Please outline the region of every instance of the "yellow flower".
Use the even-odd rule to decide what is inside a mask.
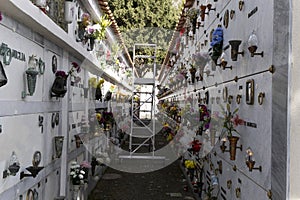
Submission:
[[[100,113],[96,113],[96,118],[99,122],[101,120],[101,116],[102,117]]]
[[[96,82],[97,82],[95,77],[93,77],[89,79],[89,84],[91,87],[96,88],[97,84]]]
[[[167,137],[167,141],[171,141],[173,138],[173,136],[170,132]]]
[[[190,160],[186,160],[184,163],[186,168],[190,169],[194,169],[196,164],[194,161]]]
[[[104,82],[105,82],[104,79],[100,79],[98,82],[97,87],[102,87]]]

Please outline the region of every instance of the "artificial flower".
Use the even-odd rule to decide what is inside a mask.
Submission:
[[[238,114],[236,114],[236,115],[233,119],[232,117],[232,121],[235,127],[237,127],[239,125],[244,125],[245,123],[246,122],[242,119],[240,119]]]

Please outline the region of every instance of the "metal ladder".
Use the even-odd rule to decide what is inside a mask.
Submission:
[[[129,138],[129,155],[120,155],[119,158],[138,159],[166,159],[161,156],[155,156],[155,136],[156,132],[155,125],[155,91],[156,85],[155,81],[156,71],[156,44],[135,44],[133,49],[134,71],[137,71],[137,67],[140,67],[137,62],[138,59],[151,59],[151,65],[147,65],[148,67],[151,66],[150,72],[146,73],[141,77],[138,76],[138,74],[133,73],[133,87],[131,105],[131,128]],[[151,49],[151,55],[139,55],[136,51],[144,48]],[[148,146],[150,154],[146,155],[139,155],[138,150],[144,146]],[[137,138],[142,141],[138,143],[133,143],[133,138]]]

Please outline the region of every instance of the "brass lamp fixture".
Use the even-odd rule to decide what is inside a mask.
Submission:
[[[206,73],[207,77],[211,76],[214,77],[214,75],[213,73],[212,75],[210,70],[207,70],[202,73]]]
[[[25,177],[31,177],[35,178],[38,174],[44,167],[39,167],[38,165],[40,164],[41,160],[41,153],[40,151],[36,151],[33,156],[32,162],[32,166],[26,168],[30,173],[31,174],[26,174],[23,172],[21,172],[20,176],[20,180],[24,178]]]
[[[8,169],[4,170],[3,173],[3,179],[8,177],[9,175],[16,176],[16,175],[18,172],[20,168],[20,164],[15,152],[13,151],[11,156],[10,159],[9,165]]]
[[[207,8],[209,12],[212,10],[216,11],[216,8],[212,8],[212,4],[207,4]]]
[[[223,170],[221,169],[223,169],[222,160],[218,160],[220,161],[217,161],[218,167],[216,170],[217,170],[221,175]]]
[[[229,150],[227,150],[226,141],[227,143],[227,138],[225,138],[225,137],[221,139],[222,145],[221,143],[220,148],[222,152],[222,153],[227,152],[231,153],[230,154],[230,160],[235,160],[236,153],[236,149],[240,149],[242,152],[242,145],[238,146],[237,147],[237,143],[239,139],[240,138],[235,136],[231,136],[229,137],[228,135],[229,145],[230,143]]]
[[[219,68],[222,68],[224,70],[228,69],[232,70],[232,66],[227,66],[227,62],[228,63],[225,59],[225,53],[223,52],[220,58],[220,63],[219,63],[216,65],[221,67]]]
[[[207,7],[207,6],[201,4],[200,7],[200,13],[201,21],[205,21],[205,14],[209,14],[205,12]]]
[[[260,55],[262,57],[264,56],[264,52],[263,51],[259,53],[256,52],[258,47],[258,40],[256,35],[254,31],[253,31],[251,35],[249,36],[248,43],[248,49],[251,54],[251,57],[254,57],[256,55]]]
[[[201,15],[200,13],[197,18],[196,25],[196,29],[199,29],[199,27],[204,27],[204,24],[201,23],[202,20]]]
[[[260,172],[262,171],[262,167],[260,166],[258,167],[254,167],[256,162],[254,160],[253,156],[253,152],[251,148],[249,147],[246,151],[246,164],[249,169],[250,172],[252,172],[252,170],[259,170]]]
[[[222,152],[222,153],[227,152],[229,152],[229,150],[227,150],[226,141],[227,143],[227,138],[225,137],[221,139],[222,145],[221,143],[220,148]]]
[[[230,40],[229,43],[231,47],[231,57],[232,61],[237,61],[237,58],[239,54],[243,56],[244,56],[244,51],[239,52],[239,47],[242,41],[240,40]]]

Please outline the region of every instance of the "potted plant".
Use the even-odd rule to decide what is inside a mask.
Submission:
[[[70,170],[70,178],[73,185],[79,185],[84,184],[84,180],[85,172],[76,161],[74,161],[71,163]]]
[[[195,65],[199,67],[199,80],[202,81],[203,79],[203,77],[204,69],[209,60],[209,57],[208,53],[197,53],[193,55],[193,58]]]
[[[86,180],[87,182],[88,178],[89,170],[92,166],[91,165],[88,161],[82,161],[80,165],[81,169],[85,172],[84,176],[84,180]]]
[[[235,160],[236,151],[237,145],[239,138],[238,136],[232,136],[233,132],[239,133],[238,132],[235,128],[239,125],[244,125],[245,123],[245,121],[244,120],[239,118],[239,115],[237,115],[238,109],[237,107],[232,113],[231,111],[230,104],[227,104],[226,111],[225,108],[222,106],[221,105],[222,112],[224,116],[224,120],[223,127],[225,128],[227,135],[227,137],[230,143],[230,149],[229,147],[230,155],[230,160]]]
[[[77,28],[75,32],[76,36],[76,41],[79,42],[84,41],[85,38],[86,28],[90,23],[90,15],[87,13],[83,13],[81,17],[81,20],[77,22]]]
[[[214,62],[215,65],[217,65],[217,61],[220,56],[221,56],[223,48],[223,31],[222,27],[217,27],[214,31],[212,35],[212,40],[210,44],[212,51],[210,54],[211,57]]]
[[[55,75],[55,79],[53,84],[51,88],[51,97],[64,97],[64,96],[67,91],[66,82],[67,84],[67,79],[69,76],[74,77],[75,77],[75,80],[79,78],[75,75],[75,73],[79,73],[81,70],[80,66],[75,62],[72,62],[72,66],[68,73],[67,73],[63,71],[56,71]]]
[[[106,29],[111,25],[111,21],[108,19],[106,15],[102,15],[104,16],[101,16],[98,22],[92,25],[88,25],[86,28],[87,32],[86,37],[90,41],[88,50],[91,51],[93,50],[95,42],[95,40],[101,40],[105,39],[106,35]]]
[[[97,84],[95,94],[95,100],[100,100],[98,101],[102,102],[102,87],[104,83],[104,79],[100,79]]]

